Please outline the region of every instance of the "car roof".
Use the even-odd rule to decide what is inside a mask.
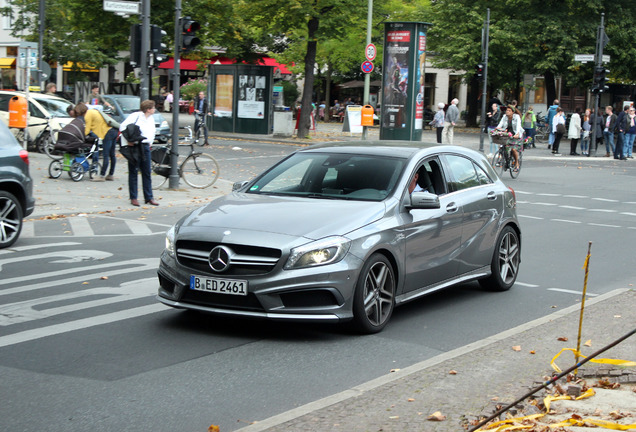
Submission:
[[[467,155],[477,159],[481,155],[473,150],[458,146],[442,145],[434,143],[428,143],[416,141],[373,140],[359,141],[333,142],[319,144],[300,150],[302,152],[318,152],[341,153],[348,153],[389,157],[410,158],[417,154],[424,156],[428,154],[451,153],[458,153]]]
[[[61,100],[70,103],[72,103],[66,99],[63,98],[56,95],[51,95],[42,93],[34,92],[29,92],[29,96],[35,99],[35,98],[42,99],[54,99]],[[5,90],[0,90],[1,93],[8,94],[18,95],[21,96],[26,97],[26,93],[21,91]]]

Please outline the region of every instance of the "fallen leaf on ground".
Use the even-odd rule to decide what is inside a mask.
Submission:
[[[453,370],[449,371],[449,374],[454,375],[458,374],[457,373],[457,371]]]
[[[413,398],[408,398],[407,401],[409,402],[413,402],[416,400]]]
[[[432,421],[442,421],[446,420],[446,416],[441,413],[441,412],[438,411],[428,416],[427,420]]]
[[[99,279],[104,280],[108,280],[108,276],[103,276]]]
[[[396,372],[400,370],[399,368],[395,369],[391,369],[390,372],[391,373]]]
[[[208,432],[220,432],[220,430],[219,426],[214,425],[210,425],[208,429]]]
[[[589,340],[585,342],[584,345],[588,347],[591,347],[592,343],[591,340]]]
[[[568,339],[567,337],[559,337],[557,340],[565,342],[569,340]]]
[[[530,354],[536,354],[536,351],[532,350],[531,349]]]
[[[512,348],[513,350],[518,352],[521,351],[521,346],[517,345],[518,346],[513,346]]]

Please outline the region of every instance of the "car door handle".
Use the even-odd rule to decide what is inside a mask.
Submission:
[[[490,200],[496,200],[497,198],[496,192],[492,191],[487,194],[487,199]]]
[[[454,202],[447,205],[446,208],[447,213],[453,213],[457,211],[458,210],[458,206]]]

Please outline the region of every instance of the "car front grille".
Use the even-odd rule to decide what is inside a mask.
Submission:
[[[238,276],[261,275],[272,271],[280,259],[282,252],[277,249],[244,245],[212,243],[213,242],[188,241],[178,241],[176,247],[176,253],[178,262],[182,265],[204,274],[231,276]],[[225,271],[218,273],[213,271],[210,266],[209,259],[210,252],[217,246],[224,246],[232,251],[229,266]]]

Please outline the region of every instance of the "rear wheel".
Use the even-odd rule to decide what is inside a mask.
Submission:
[[[395,304],[396,281],[393,268],[387,258],[380,254],[373,254],[363,267],[355,289],[353,306],[354,324],[359,331],[368,334],[380,332],[386,325],[392,314]]]
[[[48,168],[49,176],[52,178],[56,179],[60,177],[62,173],[63,169],[61,160],[52,160]]]
[[[5,248],[10,246],[16,242],[20,234],[23,222],[23,212],[20,203],[14,195],[5,191],[0,191],[0,248]]]
[[[89,170],[89,178],[92,179],[98,176],[101,171],[101,164],[98,162],[93,162],[90,167]]]
[[[517,150],[518,156],[518,165],[516,166],[511,166],[510,170],[510,174],[512,178],[516,179],[518,177],[522,167],[522,163],[523,153],[522,151]],[[514,161],[510,161],[512,162],[510,163],[514,165]]]
[[[506,226],[499,235],[493,255],[491,265],[491,275],[487,278],[483,279],[479,281],[482,287],[495,291],[505,291],[511,288],[516,280],[518,273],[520,261],[520,243],[518,234],[512,227]]]
[[[152,189],[158,189],[165,184],[168,179],[168,177],[160,175],[156,171],[157,168],[167,170],[169,170],[169,167],[162,165],[154,161],[152,161],[151,173],[151,177]]]

